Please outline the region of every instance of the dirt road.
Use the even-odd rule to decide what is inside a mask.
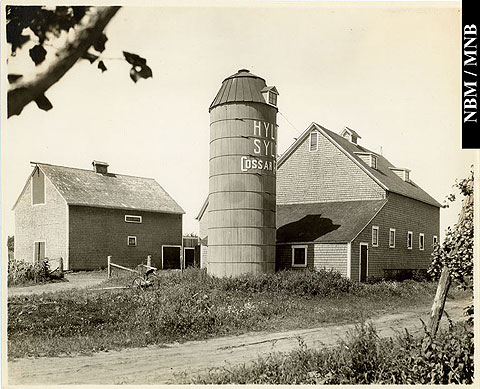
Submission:
[[[78,288],[89,288],[99,284],[107,278],[106,271],[93,271],[89,272],[69,273],[65,273],[65,281],[22,287],[8,287],[8,297],[14,296],[25,295],[39,294],[59,291]]]
[[[9,385],[56,384],[160,384],[185,382],[190,377],[209,370],[214,367],[230,366],[245,363],[256,359],[258,355],[273,352],[287,352],[298,346],[298,337],[302,338],[308,347],[326,347],[335,345],[340,338],[344,338],[355,325],[332,325],[319,328],[272,333],[257,333],[200,341],[193,341],[180,344],[171,344],[166,347],[151,347],[99,353],[89,356],[22,359],[8,363]],[[426,320],[430,306],[424,306],[396,314],[385,315],[372,320],[380,336],[389,336],[406,328],[412,333],[419,333],[423,331],[419,316]],[[463,307],[469,303],[468,299],[447,300],[446,311],[453,320],[461,319]],[[444,317],[441,322],[446,325],[447,321]]]

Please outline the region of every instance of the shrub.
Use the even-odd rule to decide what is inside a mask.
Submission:
[[[21,261],[13,259],[9,259],[8,264],[8,286],[17,285],[21,285],[31,283],[38,283],[47,281],[51,279],[48,260],[46,257],[44,260],[39,261],[34,264]]]

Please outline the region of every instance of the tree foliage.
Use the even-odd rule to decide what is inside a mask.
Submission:
[[[432,254],[433,258],[432,263],[428,271],[433,278],[438,279],[442,271],[443,266],[448,266],[452,280],[456,282],[463,289],[473,289],[473,257],[474,253],[473,246],[474,237],[473,198],[473,191],[474,175],[473,168],[468,177],[457,181],[454,186],[460,193],[463,198],[463,204],[458,223],[447,229],[443,244],[436,244]],[[456,201],[456,195],[452,193],[447,198],[448,202],[452,202]]]
[[[34,100],[40,109],[48,111],[54,106],[45,95],[48,88],[54,84],[81,58],[88,60],[91,64],[95,64],[102,73],[107,71],[106,59],[102,57],[108,39],[103,30],[120,7],[60,6],[55,7],[35,6],[6,6],[6,14],[7,24],[6,29],[7,41],[11,46],[10,56],[15,57],[29,41],[33,41],[34,45],[28,50],[28,54],[36,67],[50,60],[47,70],[39,70],[32,80],[25,81],[25,74],[15,73],[8,74],[8,81],[10,85],[7,96],[8,104],[8,117],[20,114],[24,107]],[[124,51],[123,56],[117,59],[124,59],[130,66],[130,77],[135,83],[142,78],[149,78],[153,76],[152,70],[148,66],[146,60],[138,55]],[[73,39],[68,38],[60,49],[51,49],[52,43],[58,40],[64,34],[73,32]]]
[[[7,241],[7,245],[8,251],[14,251],[14,236],[8,236]]]

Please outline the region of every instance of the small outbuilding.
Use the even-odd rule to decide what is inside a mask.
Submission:
[[[108,171],[108,162],[93,161],[93,169],[89,170],[32,162],[34,168],[13,208],[15,215],[15,258],[31,262],[40,260],[46,257],[52,259],[62,258],[65,270],[87,270],[103,268],[107,265],[107,256],[112,256],[112,262],[125,266],[134,267],[151,255],[153,266],[160,268],[180,268],[182,255],[182,216],[185,212],[166,191],[153,179],[112,173]]]

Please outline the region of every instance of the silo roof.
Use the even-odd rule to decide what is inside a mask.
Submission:
[[[219,105],[232,102],[257,102],[267,104],[262,94],[262,90],[267,87],[264,79],[251,73],[246,69],[240,69],[238,72],[228,77],[223,81],[222,85],[215,98],[211,104],[209,110],[210,110]]]

